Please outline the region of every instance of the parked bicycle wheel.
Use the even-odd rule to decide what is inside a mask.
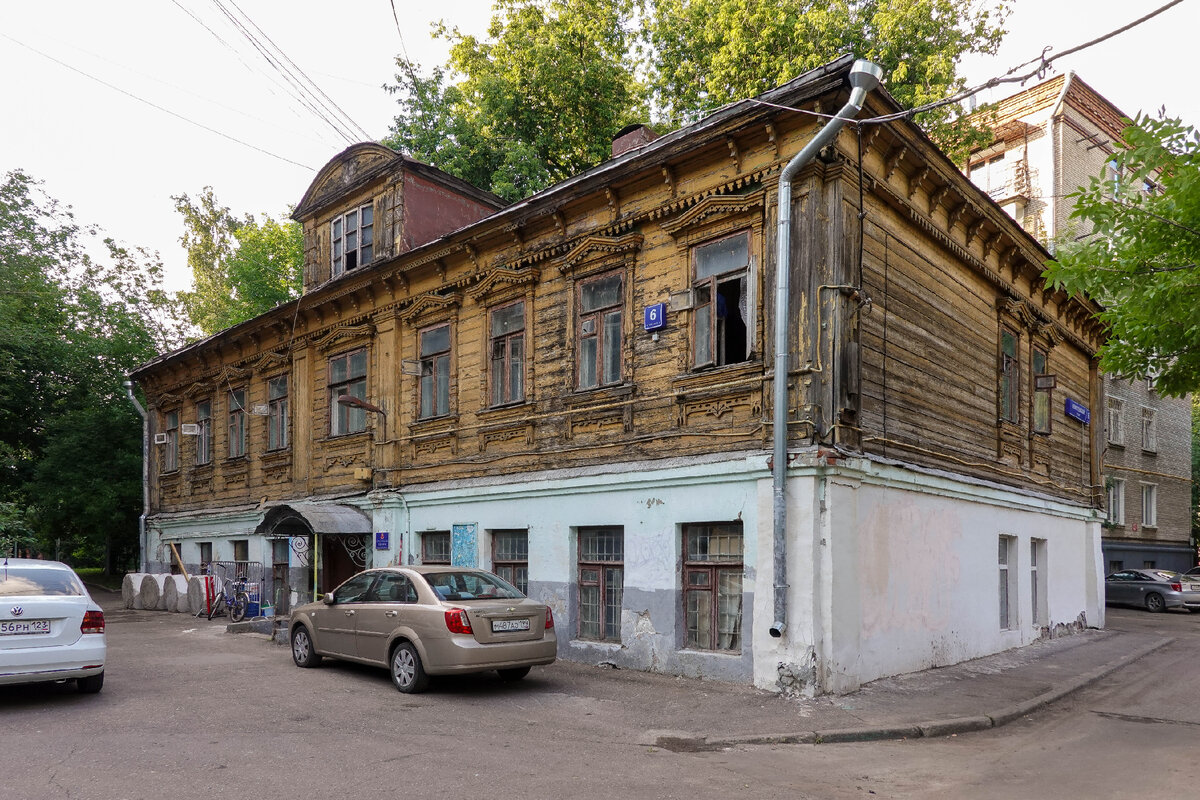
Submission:
[[[218,594],[213,600],[210,607],[208,615],[208,619],[211,620],[223,612],[226,605],[225,599],[223,594]]]
[[[243,593],[236,593],[229,608],[229,614],[231,622],[239,622],[244,619],[247,611],[248,603],[248,596]]]

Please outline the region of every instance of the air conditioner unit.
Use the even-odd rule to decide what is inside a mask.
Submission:
[[[420,377],[422,373],[421,361],[417,360],[412,360],[406,359],[401,361],[401,374],[404,375]]]
[[[270,412],[270,408],[268,404],[255,404],[252,408],[252,415],[261,416],[268,416]]]
[[[200,434],[200,425],[193,423],[185,423],[180,426],[180,432],[184,435],[194,436]]]
[[[159,445],[167,444],[169,440],[168,434],[164,433],[158,433],[154,435],[154,444]]]

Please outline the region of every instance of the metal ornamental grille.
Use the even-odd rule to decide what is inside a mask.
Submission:
[[[620,620],[623,590],[623,529],[619,527],[581,528],[579,535],[579,638],[605,641],[620,641]]]
[[[524,594],[528,594],[528,534],[526,530],[501,530],[493,532],[493,571],[518,589]]]
[[[442,564],[449,565],[451,561],[451,536],[449,532],[434,532],[421,534],[422,549],[421,564]]]
[[[741,634],[744,537],[741,522],[696,524],[684,526],[685,555],[684,574],[685,589],[684,593],[686,638],[686,646],[695,649],[741,651]]]

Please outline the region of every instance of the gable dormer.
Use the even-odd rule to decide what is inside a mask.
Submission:
[[[479,220],[502,208],[504,201],[442,171],[409,158],[378,143],[362,143],[351,146],[335,157],[317,174],[291,216],[303,225],[305,254],[304,287],[306,291],[351,272],[379,264]]]

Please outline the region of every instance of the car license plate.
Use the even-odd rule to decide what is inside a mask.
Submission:
[[[0,635],[45,634],[49,634],[51,631],[50,620],[26,620],[20,621],[6,620],[0,622]]]
[[[518,619],[514,620],[492,620],[492,632],[518,631],[528,631],[530,628],[529,619]]]
[[[1200,584],[1190,584],[1190,591],[1197,592],[1195,591],[1200,591]]]

